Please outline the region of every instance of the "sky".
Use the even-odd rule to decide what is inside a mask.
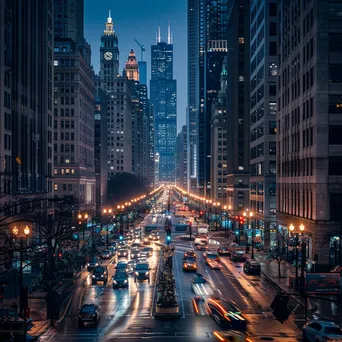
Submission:
[[[156,43],[156,33],[160,22],[161,29],[161,37],[163,41],[167,41],[167,32],[168,20],[170,20],[174,46],[174,77],[177,81],[177,130],[179,131],[186,122],[187,90],[187,11],[186,13],[187,0],[89,0],[85,0],[85,37],[90,44],[92,49],[92,63],[97,74],[99,72],[100,64],[100,39],[103,32],[108,15],[108,10],[111,9],[111,13],[114,23],[114,29],[118,37],[120,54],[120,72],[122,72],[130,50],[133,49],[136,53],[138,60],[140,60],[140,49],[133,39],[135,39],[145,46],[147,51],[144,54],[144,58],[147,62],[148,68],[148,80],[150,79],[151,45]]]

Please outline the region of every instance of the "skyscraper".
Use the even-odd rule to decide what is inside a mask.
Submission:
[[[177,175],[176,182],[177,186],[182,187],[180,188],[186,189],[188,179],[187,174],[188,167],[187,166],[187,128],[185,125],[181,128],[183,129],[178,133],[177,138],[176,162],[176,177]]]
[[[210,164],[211,140],[210,136],[211,130],[211,107],[213,100],[217,97],[220,86],[220,77],[223,60],[227,53],[227,14],[228,0],[200,0],[196,1],[188,0],[188,89],[189,93],[188,104],[188,131],[190,148],[189,153],[190,178],[197,171],[198,185],[200,192],[207,196],[210,196]],[[195,167],[196,161],[195,154],[199,155],[197,168]]]
[[[340,2],[319,0],[306,2],[287,1],[283,0],[280,4],[280,45],[278,50],[276,43],[270,43],[269,48],[272,53],[279,54],[280,60],[278,80],[277,109],[277,221],[280,232],[287,235],[292,223],[297,233],[301,224],[304,226],[303,237],[307,247],[307,256],[321,263],[340,264],[342,256],[342,225],[341,214],[342,192],[341,184],[342,176],[342,97],[341,75],[342,71],[342,19]],[[264,189],[270,191],[275,189]]]
[[[177,130],[177,111],[176,80],[173,79],[173,47],[169,33],[168,42],[162,42],[160,36],[160,29],[157,38],[157,43],[151,47],[151,70],[150,93],[150,98],[154,108],[155,138],[155,153],[159,153],[159,182],[174,182],[176,177],[176,162],[175,158]]]
[[[199,105],[198,101],[199,91],[199,80],[198,76],[199,60],[199,29],[200,31],[199,22],[199,8],[200,0],[188,0],[188,6],[187,10],[188,20],[188,86],[188,100],[186,121],[187,131],[187,177],[187,189],[193,191],[197,191],[198,173],[198,117]]]
[[[119,74],[119,57],[118,38],[114,30],[114,26],[113,21],[111,16],[111,12],[109,9],[109,16],[108,16],[103,35],[101,36],[100,59],[100,68],[101,88],[106,92],[113,90],[114,85],[113,81]]]
[[[83,36],[84,10],[83,1],[73,0],[55,0],[54,17],[55,32],[57,35],[54,41],[54,70],[55,74],[54,93],[54,174],[54,192],[59,196],[73,197],[80,208],[95,204],[95,186],[94,149],[94,96],[95,92],[94,79],[94,74],[91,64],[91,48]],[[68,12],[68,18],[63,17],[65,12]],[[75,9],[71,11],[70,6]],[[61,16],[64,18],[61,23]],[[95,206],[91,209],[95,210]]]
[[[129,80],[138,81],[139,81],[139,69],[138,64],[135,53],[132,48],[129,54],[128,58],[125,65],[126,75]]]
[[[229,3],[228,14],[228,30],[227,34],[229,50],[227,56],[227,70],[228,74],[227,91],[227,147],[226,151],[227,155],[227,204],[231,206],[233,213],[240,214],[245,210],[249,208],[249,176],[250,152],[250,61],[250,0],[240,0]]]
[[[107,136],[108,140],[108,177],[113,177],[117,173],[132,173],[132,90],[131,81],[126,77],[125,73],[121,77],[119,74],[119,59],[118,38],[114,30],[113,21],[109,10],[109,16],[105,25],[104,33],[101,37],[100,60],[100,71],[101,87],[108,96],[108,104],[107,108],[108,114],[108,132]]]
[[[251,6],[251,61],[250,78],[251,82],[250,97],[250,209],[254,214],[255,222],[255,235],[259,237],[266,250],[270,248],[270,232],[272,231],[272,242],[271,247],[274,247],[278,239],[275,229],[276,225],[276,194],[275,190],[276,178],[276,81],[278,70],[278,58],[276,50],[267,48],[277,43],[278,38],[277,31],[277,4],[278,0],[252,1]]]
[[[52,192],[53,146],[53,46],[53,29],[52,24],[53,4],[52,0],[40,1],[23,1],[14,0],[0,2],[0,10],[0,107],[0,197],[2,201],[14,204],[15,199],[20,200],[21,196],[46,196]]]

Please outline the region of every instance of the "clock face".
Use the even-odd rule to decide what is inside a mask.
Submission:
[[[106,60],[110,60],[114,57],[113,56],[112,52],[105,52],[104,55],[104,57]]]

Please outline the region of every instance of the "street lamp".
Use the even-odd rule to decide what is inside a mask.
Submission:
[[[86,225],[88,217],[88,214],[87,213],[83,214],[79,213],[78,216],[78,223],[81,228],[82,226],[83,234],[83,244],[86,244],[84,243],[85,241],[85,233]]]
[[[248,212],[244,212],[243,215],[246,219],[247,216],[247,228],[249,227],[251,218],[253,217],[253,212],[249,211]],[[254,259],[254,232],[253,225],[251,222],[252,236],[252,250],[251,259]],[[247,237],[247,245],[248,243],[248,235]]]
[[[19,222],[14,225],[11,230],[12,233],[14,238],[19,238],[20,244],[20,274],[19,272],[20,277],[19,281],[20,295],[20,313],[22,316],[25,315],[25,311],[28,305],[28,302],[27,293],[25,290],[23,283],[23,258],[24,240],[28,239],[31,235],[31,229],[28,223],[24,222],[23,224]]]
[[[294,234],[295,236],[295,278],[295,284],[297,289],[298,287],[298,278],[299,280],[298,271],[299,267],[298,266],[298,245],[299,235],[302,234],[305,228],[303,224],[300,224],[299,227],[300,232],[295,232],[295,226],[291,223],[289,227],[291,234]],[[302,254],[302,262],[304,258],[305,260],[305,258]],[[302,273],[301,274],[301,278],[303,275],[304,278],[304,273]],[[306,245],[305,248],[306,250]],[[302,271],[303,272],[303,268]]]

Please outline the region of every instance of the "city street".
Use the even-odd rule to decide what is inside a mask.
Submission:
[[[176,249],[173,259],[173,266],[176,283],[176,291],[181,315],[180,319],[172,319],[157,320],[153,317],[156,299],[156,291],[155,287],[160,259],[160,247],[155,243],[153,254],[149,260],[151,268],[151,281],[149,285],[147,281],[137,283],[130,277],[128,290],[113,290],[111,280],[105,285],[91,285],[91,278],[89,274],[84,285],[75,294],[68,314],[61,324],[55,329],[51,329],[41,337],[42,341],[84,340],[95,341],[112,341],[120,339],[128,341],[135,341],[141,339],[192,341],[204,340],[209,341],[217,340],[213,335],[213,330],[222,330],[212,318],[202,309],[199,315],[195,311],[192,300],[195,295],[191,288],[191,283],[194,273],[183,273],[182,258],[185,251],[192,248],[192,243],[177,239],[178,233],[172,232],[172,244]],[[283,325],[276,321],[269,306],[276,293],[275,289],[265,280],[257,276],[248,276],[241,273],[241,263],[233,263],[227,258],[223,258],[221,270],[211,270],[204,262],[203,253],[197,250],[197,272],[201,274],[212,284],[215,291],[215,296],[234,300],[244,310],[249,322],[247,330],[256,338],[272,338],[277,341],[298,341],[300,334],[299,328],[303,323],[303,314],[291,315],[289,320]],[[101,318],[97,327],[89,326],[79,328],[77,322],[77,315],[79,307],[85,303],[97,303],[101,309]],[[110,278],[114,273],[115,259],[108,264]],[[148,215],[140,226],[143,226],[152,222],[152,216]],[[163,224],[164,218],[159,216],[153,223]],[[161,242],[165,242],[165,231],[160,231]],[[217,248],[217,244],[213,241],[212,248]],[[267,323],[267,332],[264,331]],[[180,221],[176,219],[173,223]]]

